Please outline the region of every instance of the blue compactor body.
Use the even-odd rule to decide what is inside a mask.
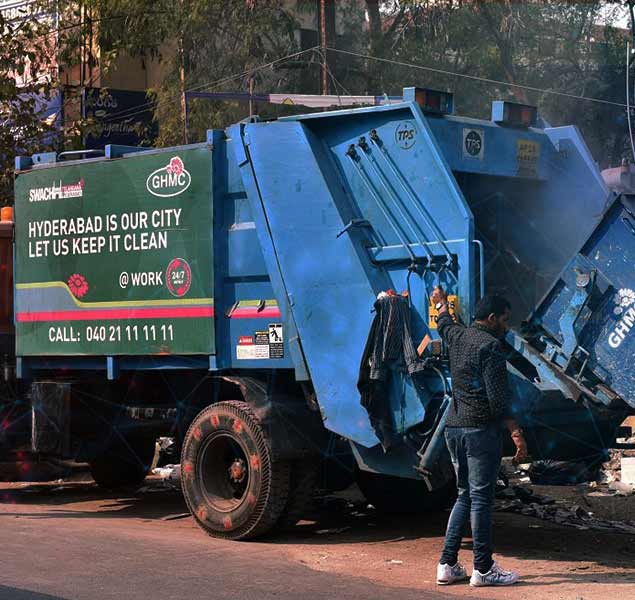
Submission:
[[[402,102],[384,106],[315,113],[262,122],[255,118],[209,133],[203,148],[210,152],[210,209],[213,215],[209,239],[213,252],[214,351],[206,355],[159,353],[148,356],[16,356],[17,371],[28,384],[67,382],[71,372],[84,377],[71,385],[81,389],[89,372],[93,396],[105,389],[129,419],[117,421],[130,441],[146,407],[160,405],[149,420],[161,415],[182,449],[181,469],[184,494],[198,523],[210,533],[231,538],[248,538],[296,520],[314,484],[321,454],[337,465],[350,464],[370,500],[387,508],[399,501],[398,484],[421,505],[447,497],[453,478],[441,434],[452,381],[428,297],[439,283],[451,294],[456,317],[469,324],[477,301],[486,292],[496,290],[511,300],[514,328],[505,339],[515,415],[526,431],[532,457],[596,461],[613,442],[622,419],[635,410],[635,374],[631,365],[635,340],[635,206],[631,198],[610,192],[576,127],[547,127],[530,107],[495,101],[490,121],[454,116],[451,95],[406,87]],[[426,366],[414,381],[399,362],[393,364],[385,399],[400,443],[385,452],[361,402],[357,384],[362,353],[370,330],[376,297],[384,291],[407,292],[413,344],[426,340],[420,359]],[[18,160],[20,177],[34,169],[64,169],[98,161],[136,161],[152,152],[182,153],[184,149],[149,150],[110,147],[105,158],[59,162],[54,156]],[[111,393],[117,384],[129,387],[132,379],[140,381],[136,395]],[[342,441],[355,460],[347,463],[342,452]],[[206,277],[194,269],[192,277]]]

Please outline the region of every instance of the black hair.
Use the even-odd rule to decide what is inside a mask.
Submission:
[[[511,310],[511,305],[509,301],[499,294],[494,293],[486,295],[477,302],[475,309],[475,319],[481,321],[486,320],[491,313],[498,317],[504,314],[508,309]]]

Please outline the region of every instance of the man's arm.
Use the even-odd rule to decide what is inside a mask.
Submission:
[[[455,322],[449,312],[448,307],[447,295],[441,286],[436,286],[430,299],[435,306],[439,306],[438,311],[437,330],[441,338],[447,345],[451,345],[458,334],[464,329],[464,325]]]
[[[496,341],[493,341],[481,350],[481,365],[483,381],[489,403],[490,413],[493,419],[504,418],[508,417],[511,394],[507,374],[506,361],[500,343]]]
[[[483,377],[491,413],[494,418],[502,417],[516,448],[516,453],[513,460],[516,465],[528,459],[528,450],[523,431],[515,419],[511,417],[510,402],[511,398],[505,358],[500,344],[495,342],[483,350],[482,361]]]

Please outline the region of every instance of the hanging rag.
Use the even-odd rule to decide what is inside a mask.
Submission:
[[[411,335],[410,305],[407,297],[393,294],[381,293],[374,305],[376,313],[366,343],[362,357],[357,385],[361,395],[361,404],[368,413],[371,424],[386,452],[401,441],[394,429],[389,396],[389,381],[392,370],[398,370],[411,376],[425,369],[425,363],[419,359]]]

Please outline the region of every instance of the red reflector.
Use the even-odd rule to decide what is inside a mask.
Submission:
[[[493,119],[496,122],[503,124],[520,127],[532,127],[536,125],[537,113],[536,107],[514,103],[507,102],[503,102],[503,117],[502,119],[498,117]]]
[[[434,113],[445,114],[452,113],[453,105],[452,94],[445,92],[422,88],[414,88],[414,100],[423,110]]]

